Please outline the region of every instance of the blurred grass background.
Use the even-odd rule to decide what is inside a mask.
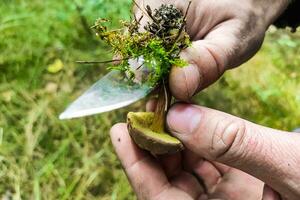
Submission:
[[[105,72],[105,67],[93,65],[86,66],[74,64],[76,60],[108,60],[111,56],[108,48],[96,39],[89,28],[97,18],[104,17],[112,20],[111,27],[117,27],[119,19],[129,19],[130,0],[67,0],[63,1],[17,0],[1,0],[0,7],[0,199],[134,199],[131,189],[112,148],[109,138],[109,130],[112,124],[125,120],[127,110],[143,110],[144,101],[137,103],[129,107],[112,112],[86,118],[68,121],[60,121],[57,117],[65,107]],[[287,31],[271,29],[260,52],[244,66],[230,71],[214,85],[194,98],[200,104],[234,114],[260,124],[285,130],[290,130],[300,125],[300,33],[291,34]]]

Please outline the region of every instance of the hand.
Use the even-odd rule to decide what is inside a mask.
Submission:
[[[187,16],[187,31],[193,41],[192,46],[186,49],[181,53],[181,57],[189,62],[189,66],[182,68],[174,67],[171,71],[169,83],[172,94],[178,99],[186,101],[196,93],[209,85],[215,81],[228,69],[238,66],[253,56],[261,46],[267,28],[281,13],[288,5],[289,0],[245,0],[241,1],[233,0],[193,0]],[[173,4],[185,13],[189,0],[138,0],[139,7],[142,8],[149,4],[152,9],[159,7],[162,4]],[[141,10],[135,7],[137,17],[142,14]],[[144,17],[142,23],[144,25],[148,17]]]
[[[111,130],[111,136],[114,147],[133,188],[139,200],[140,199],[163,199],[181,200],[194,199],[204,200],[206,199],[217,198],[235,200],[261,200],[263,188],[263,183],[257,179],[241,171],[216,162],[212,162],[205,160],[189,150],[185,150],[184,152],[169,156],[163,156],[155,158],[148,153],[138,148],[132,140],[129,135],[125,124],[116,124]]]
[[[269,187],[265,187],[264,198],[273,200],[281,198],[273,191],[276,190],[284,199],[293,200],[297,200],[300,196],[300,174],[299,170],[300,160],[300,134],[281,131],[257,125],[222,112],[217,111],[203,107],[187,104],[175,104],[170,110],[167,117],[167,123],[172,134],[183,142],[186,148],[198,156],[214,162],[218,162],[243,171],[265,182]]]
[[[133,142],[129,135],[125,124],[117,124],[111,130],[111,134],[112,142],[135,192],[139,199],[198,199],[219,198],[235,200],[245,199],[254,200],[261,199],[263,187],[263,183],[257,179],[241,171],[216,162],[211,162],[201,157],[187,149],[183,152],[168,156],[153,157],[149,153],[142,150]],[[147,103],[146,110],[153,111],[156,106],[156,100],[152,99]]]

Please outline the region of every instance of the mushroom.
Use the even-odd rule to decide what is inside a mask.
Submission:
[[[171,97],[169,91],[168,92],[164,83],[160,89],[157,106],[155,112],[129,112],[127,116],[127,124],[129,133],[132,138],[137,145],[141,148],[150,151],[154,155],[168,154],[172,154],[180,151],[184,149],[183,144],[176,138],[172,136],[166,131],[165,122],[166,111],[169,106],[170,98]]]

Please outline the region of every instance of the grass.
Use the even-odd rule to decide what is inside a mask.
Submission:
[[[104,17],[112,19],[111,27],[116,27],[119,19],[129,19],[130,0],[106,0],[48,1],[2,0],[0,7],[0,192],[0,198],[25,199],[134,199],[131,189],[112,148],[108,135],[111,125],[124,119],[128,110],[143,109],[143,101],[129,107],[112,112],[86,118],[69,121],[61,121],[56,117],[69,103],[105,72],[104,67],[76,65],[74,60],[98,60],[109,59],[111,55],[108,48],[91,35],[90,31],[86,28],[86,24],[91,25],[97,17]],[[272,29],[268,34],[262,49],[253,59],[240,68],[230,71],[216,84],[194,98],[197,103],[228,112],[266,126],[288,130],[300,125],[300,56],[300,33],[290,34],[286,31],[277,31]],[[49,70],[49,66],[54,66],[55,70]]]

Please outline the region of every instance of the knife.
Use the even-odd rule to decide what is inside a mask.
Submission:
[[[150,93],[154,89],[150,85],[129,81],[124,74],[117,70],[113,70],[107,74],[99,80],[70,105],[64,112],[60,114],[59,119],[68,119],[81,117],[106,112],[127,106],[143,98]],[[141,64],[139,63],[143,63],[143,57],[135,60],[129,60],[129,63],[133,69],[140,68]],[[145,69],[144,65],[141,70]]]

